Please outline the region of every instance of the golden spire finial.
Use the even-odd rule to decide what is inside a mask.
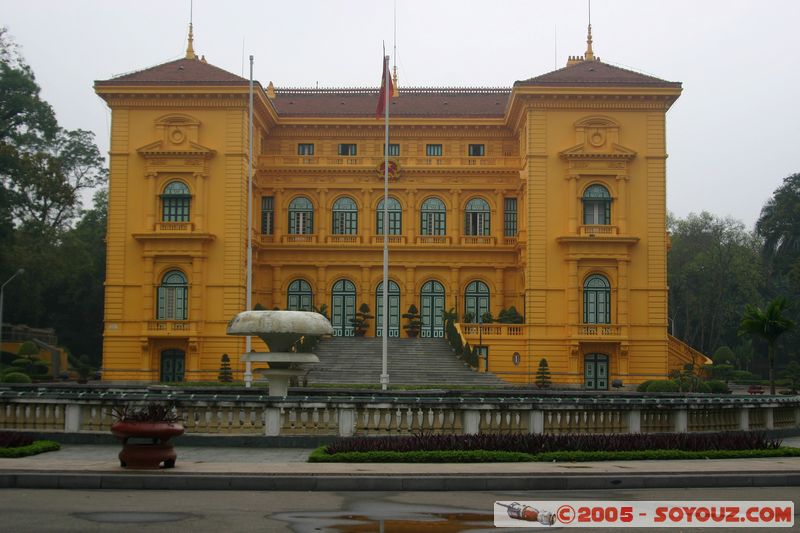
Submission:
[[[594,55],[592,47],[592,43],[591,24],[588,25],[587,44],[587,49],[584,55],[584,60],[595,60]]]
[[[188,41],[186,53],[185,58],[188,59],[197,59],[196,55],[193,48],[193,26],[191,22],[190,22],[189,26]]]
[[[393,72],[393,81],[392,79],[393,86],[392,97],[398,97],[399,95],[398,80],[397,67],[398,66],[394,65]]]

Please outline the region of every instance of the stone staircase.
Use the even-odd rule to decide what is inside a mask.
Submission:
[[[481,387],[498,387],[509,386],[506,382],[491,373],[479,373],[472,369],[452,352],[450,346],[444,339],[420,338],[391,338],[388,342],[388,369],[391,385],[437,385]],[[371,337],[331,337],[322,339],[315,351],[321,362],[312,367],[307,375],[308,384],[379,384],[382,364],[382,339]]]

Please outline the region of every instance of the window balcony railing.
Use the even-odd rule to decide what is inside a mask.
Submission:
[[[335,235],[330,235],[326,236],[325,241],[326,243],[345,244],[361,244],[362,240],[360,235],[342,234]]]
[[[478,246],[494,245],[496,241],[494,236],[462,236],[460,240],[462,245],[480,245]]]
[[[317,234],[290,234],[288,235],[281,235],[281,243],[311,244],[317,243]]]
[[[601,338],[622,336],[624,334],[622,326],[613,324],[578,324],[572,326],[573,335],[581,337]]]
[[[579,234],[583,236],[611,236],[618,235],[618,227],[613,225],[581,225],[579,228]]]
[[[328,156],[286,155],[267,155],[259,157],[259,165],[269,167],[322,166],[344,166],[378,168],[385,158],[381,156]],[[424,157],[390,156],[391,159],[398,162],[401,168],[406,167],[481,167],[518,168],[520,164],[520,157],[451,157],[429,156]]]
[[[388,235],[388,243],[396,245],[397,244],[407,244],[406,236],[402,235]],[[373,244],[377,244],[382,245],[384,241],[384,235],[372,235],[370,241]]]
[[[437,235],[433,236],[425,235],[420,236],[416,236],[415,243],[421,245],[449,245],[451,241],[450,236],[444,235]]]
[[[507,236],[503,238],[503,244],[507,246],[516,246],[518,242],[518,241],[517,237],[511,237]]]
[[[154,320],[146,322],[146,334],[150,336],[169,336],[186,335],[192,333],[196,333],[196,323],[192,321],[178,320]]]
[[[155,232],[192,232],[194,228],[193,223],[189,222],[157,222],[155,225]]]
[[[488,324],[466,323],[460,323],[459,327],[464,336],[491,337],[517,337],[526,335],[527,330],[527,326],[520,324],[506,324],[492,323]]]

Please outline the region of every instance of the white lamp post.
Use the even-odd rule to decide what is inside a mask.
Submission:
[[[5,286],[13,280],[17,276],[24,273],[24,269],[20,268],[7,280],[0,287],[0,353],[2,353],[2,336],[3,314],[3,302],[4,290]]]

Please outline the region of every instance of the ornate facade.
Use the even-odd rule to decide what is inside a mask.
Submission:
[[[412,303],[421,310],[423,338],[443,336],[442,311],[456,310],[464,339],[488,352],[488,369],[511,381],[526,382],[544,357],[556,382],[606,390],[615,378],[627,385],[660,377],[689,357],[688,349],[667,335],[665,115],[681,93],[681,85],[612,66],[595,58],[590,47],[584,56],[571,58],[566,68],[514,83],[509,89],[401,89],[391,102],[389,227],[383,225],[383,122],[375,119],[377,90],[277,89],[256,84],[254,105],[253,302],[267,308],[311,309],[325,306],[338,335],[352,335],[351,318],[362,303],[381,311],[383,231],[388,230],[390,254],[390,336],[404,336],[402,315]],[[104,375],[109,380],[215,380],[221,354],[228,353],[237,365],[244,341],[224,335],[228,320],[245,308],[248,192],[248,81],[197,59],[190,43],[186,58],[95,84],[95,89],[112,110]],[[474,324],[487,311],[495,317],[513,306],[524,318],[524,324]],[[367,334],[372,336],[383,319],[379,311]]]

